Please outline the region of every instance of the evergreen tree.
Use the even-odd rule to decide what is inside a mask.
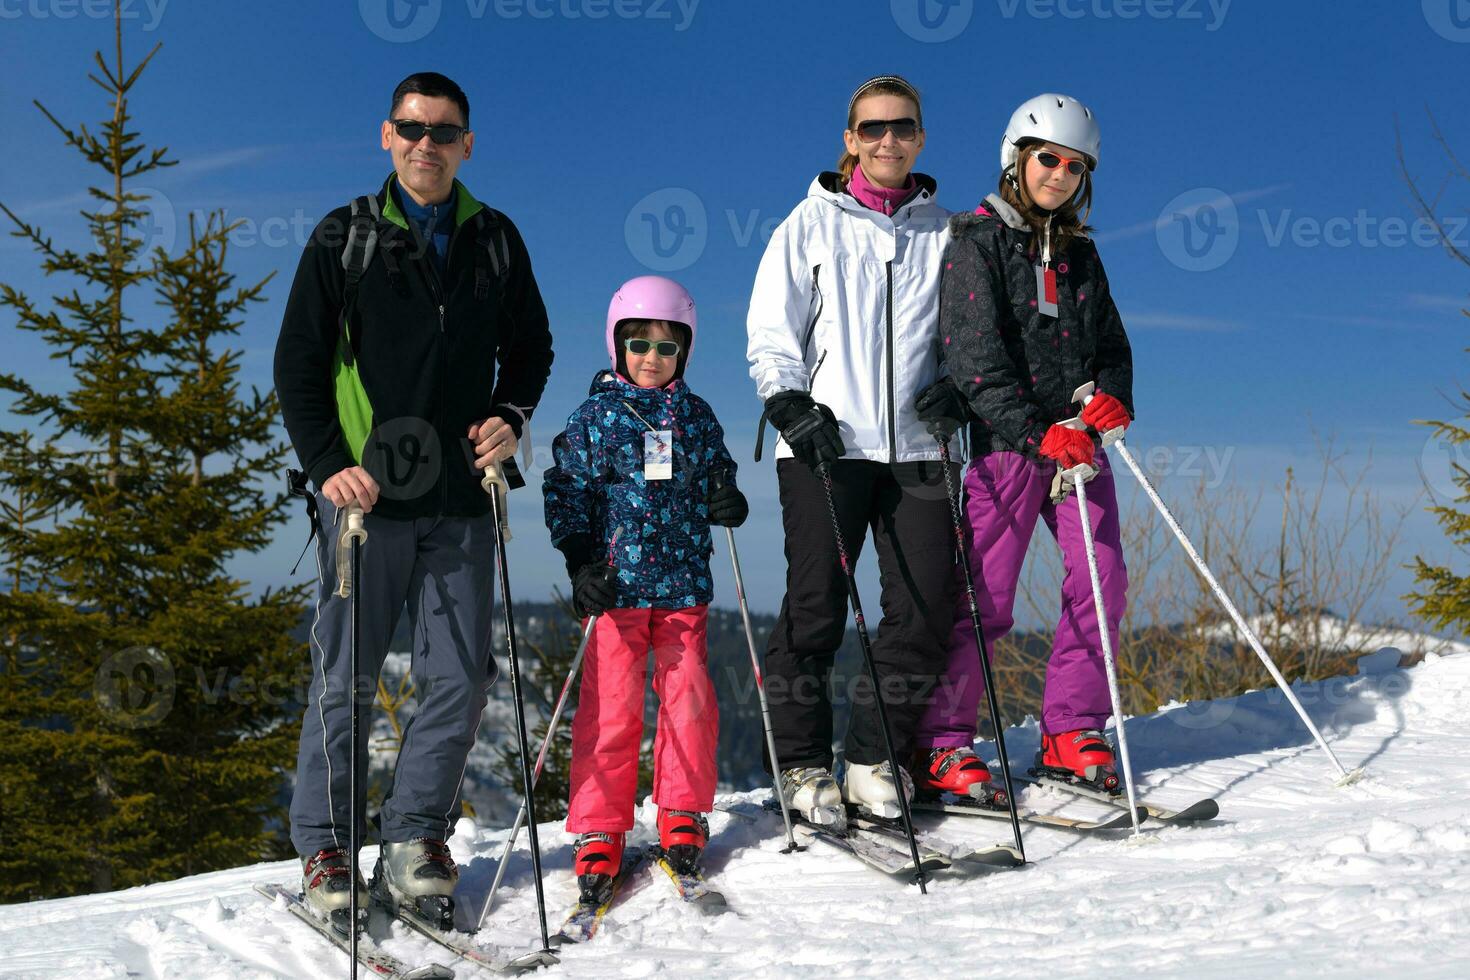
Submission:
[[[95,134],[84,125],[71,129],[36,102],[70,147],[107,175],[106,186],[88,188],[96,209],[80,212],[91,232],[90,250],[66,249],[0,205],[40,258],[43,272],[73,281],[46,309],[10,285],[0,284],[0,305],[14,311],[17,328],[38,334],[75,375],[67,389],[51,392],[14,373],[0,373],[0,390],[12,395],[8,410],[36,428],[0,432],[0,494],[6,498],[0,550],[11,588],[0,596],[0,812],[8,845],[0,851],[0,901],[57,896],[138,884],[283,855],[281,791],[293,757],[304,655],[289,633],[304,611],[301,591],[269,592],[254,598],[224,569],[234,554],[262,550],[285,515],[282,498],[259,489],[258,480],[282,466],[286,448],[273,439],[275,397],[239,391],[239,352],[221,348],[264,283],[239,289],[225,269],[228,228],[219,220],[192,227],[181,255],[146,252],[139,233],[145,197],[129,189],[135,178],[173,164],[165,149],[147,149],[130,127],[129,96],[158,47],[129,71],[124,65],[120,7],[115,10],[116,60],[97,54],[94,80],[110,97],[110,114]]]

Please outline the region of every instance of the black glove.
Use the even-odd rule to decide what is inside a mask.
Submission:
[[[941,442],[948,442],[970,419],[968,403],[951,378],[946,377],[924,389],[917,398],[915,404],[919,420],[924,423],[928,432]]]
[[[710,524],[734,528],[741,526],[749,515],[748,503],[744,495],[734,486],[723,481],[723,474],[711,474],[710,488],[705,499],[708,512],[708,520]]]
[[[842,441],[835,416],[827,406],[816,402],[806,392],[783,391],[769,397],[765,403],[766,416],[778,430],[791,448],[796,458],[814,470],[821,466],[834,462],[845,454],[845,447]]]
[[[580,616],[600,615],[615,602],[617,595],[617,568],[602,562],[591,562],[578,569],[572,576],[572,599],[574,608]]]

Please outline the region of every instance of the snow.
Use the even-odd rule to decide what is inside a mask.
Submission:
[[[564,951],[556,977],[643,977],[670,970],[691,976],[1113,976],[1470,976],[1470,737],[1470,657],[1457,650],[1400,670],[1394,650],[1366,657],[1361,674],[1294,688],[1346,766],[1367,766],[1363,781],[1344,789],[1279,692],[1270,689],[1220,701],[1174,705],[1127,723],[1142,792],[1163,805],[1183,805],[1208,794],[1219,798],[1221,818],[1203,825],[1154,828],[1143,845],[1124,835],[1088,838],[1037,827],[1026,830],[1026,869],[937,875],[927,896],[818,845],[801,854],[783,854],[779,819],[714,813],[708,875],[738,913],[707,919],[677,905],[667,884],[646,874],[611,913],[593,943]],[[240,868],[108,894],[0,907],[0,977],[79,979],[133,977],[264,978],[342,975],[346,958],[250,889],[254,881],[296,881],[294,862]],[[525,949],[536,934],[533,887],[523,840],[482,939]],[[461,914],[484,898],[506,831],[464,821],[451,844],[462,867]],[[569,835],[550,823],[541,828],[551,914],[573,898]],[[953,816],[932,824],[955,841],[1006,839],[1008,825]],[[399,930],[384,945],[410,962],[450,962],[449,953]],[[1028,789],[1022,801],[1038,809],[1090,817],[1101,805]],[[1007,734],[1013,759],[1029,759],[1038,736],[1030,719]],[[644,802],[638,834],[651,836],[654,810]],[[752,804],[762,793],[724,796],[724,805]],[[475,976],[477,969],[459,963],[459,977]]]

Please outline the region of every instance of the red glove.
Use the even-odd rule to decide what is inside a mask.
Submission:
[[[1042,456],[1055,460],[1066,470],[1082,464],[1091,464],[1094,457],[1094,443],[1091,435],[1083,430],[1067,428],[1058,424],[1053,424],[1046,433],[1042,441],[1039,451]]]
[[[1106,432],[1119,427],[1126,429],[1131,420],[1127,410],[1118,399],[1104,392],[1097,392],[1080,413],[1082,421],[1100,433]]]

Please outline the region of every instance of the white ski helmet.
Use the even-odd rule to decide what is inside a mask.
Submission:
[[[1000,153],[1003,174],[1011,172],[1016,166],[1019,144],[1029,141],[1049,142],[1079,151],[1088,158],[1089,170],[1095,170],[1098,162],[1100,138],[1099,127],[1093,114],[1085,105],[1071,97],[1047,92],[1027,100],[1013,113],[1003,136]]]

